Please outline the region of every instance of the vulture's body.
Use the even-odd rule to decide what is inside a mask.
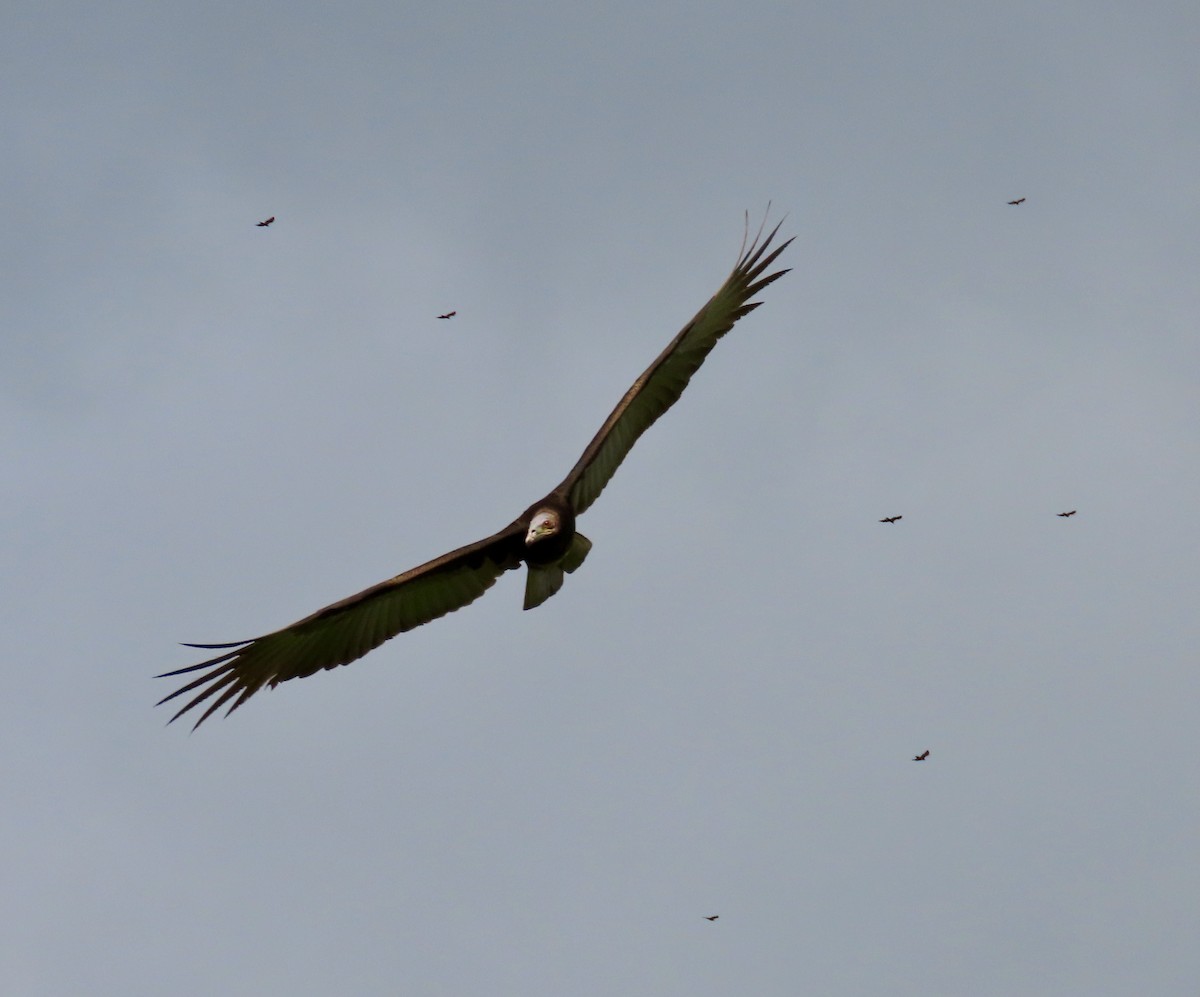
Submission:
[[[260,688],[350,663],[392,637],[458,609],[477,599],[506,571],[527,565],[524,609],[535,608],[559,590],[566,574],[579,568],[592,545],[575,527],[576,518],[591,506],[641,434],[675,402],[715,344],[737,320],[759,305],[748,299],[788,271],[782,270],[762,276],[791,240],[768,252],[778,226],[763,239],[760,235],[744,252],[726,282],[637,380],[615,408],[565,479],[551,492],[494,535],[448,553],[321,610],[285,628],[254,639],[224,644],[186,645],[222,651],[218,656],[158,677],[203,672],[159,703],[195,691],[171,721],[209,700],[195,727],[226,703],[230,713]]]

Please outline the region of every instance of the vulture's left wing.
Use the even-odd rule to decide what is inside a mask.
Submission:
[[[778,224],[759,245],[760,234],[743,254],[725,283],[636,381],[614,409],[556,492],[567,494],[576,515],[583,513],[596,499],[640,436],[677,401],[691,378],[717,342],[739,319],[759,305],[748,299],[789,271],[785,270],[761,276],[792,240],[787,240],[768,254],[768,249],[778,230]]]

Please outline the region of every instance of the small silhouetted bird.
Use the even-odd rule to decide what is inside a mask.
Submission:
[[[1008,202],[1006,203],[1009,205],[1019,205],[1025,202],[1026,198],[1022,197]]]
[[[902,515],[895,515],[897,516],[885,517],[878,522],[885,523],[894,523],[898,521],[903,518]]]
[[[718,919],[720,915],[713,915],[711,916],[705,916],[705,919],[710,921],[714,921]]]
[[[275,216],[270,216],[270,217],[260,222],[256,223],[256,227],[267,227],[276,221]]]
[[[437,318],[444,320],[454,317],[457,313],[453,310],[447,313],[438,315]]]
[[[1076,514],[1077,510],[1069,510],[1071,511],[1062,512],[1056,515],[1064,518],[1072,516]]]
[[[913,757],[913,760],[918,762],[926,760],[930,754],[930,750],[926,749],[925,751],[918,755]]]

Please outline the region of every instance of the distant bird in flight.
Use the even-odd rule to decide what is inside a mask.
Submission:
[[[710,921],[714,921],[718,919],[720,915],[714,915],[712,916],[705,916],[705,919]]]
[[[878,522],[885,523],[894,523],[902,519],[904,517],[901,515],[895,515],[897,516],[885,517]]]
[[[276,221],[275,216],[270,216],[270,217],[260,222],[256,223],[256,227],[268,227]]]
[[[931,750],[927,749],[919,755],[913,757],[913,761],[923,762],[928,758]]]
[[[1064,518],[1072,516],[1076,514],[1077,510],[1071,510],[1069,511],[1062,512],[1056,515]]]
[[[452,319],[457,313],[455,309],[447,313],[438,315],[437,318],[443,320]]]
[[[1007,202],[1007,204],[1012,206],[1019,205],[1025,202],[1026,198],[1023,197]]]
[[[581,567],[593,543],[575,529],[576,520],[596,499],[642,434],[675,403],[718,340],[760,303],[749,299],[789,271],[765,273],[792,240],[767,252],[780,227],[776,225],[764,239],[762,227],[747,249],[745,240],[736,266],[715,294],[670,342],[621,399],[564,480],[498,533],[443,555],[320,610],[291,625],[253,639],[221,644],[189,644],[185,646],[221,650],[219,656],[157,676],[176,676],[207,669],[159,702],[195,692],[169,722],[214,697],[194,724],[195,728],[226,703],[230,714],[260,689],[348,664],[397,635],[468,605],[489,589],[504,572],[527,565],[524,609],[536,608],[556,593],[564,582],[564,575]],[[647,537],[660,525],[635,518],[634,527]],[[536,447],[538,439],[523,444]]]

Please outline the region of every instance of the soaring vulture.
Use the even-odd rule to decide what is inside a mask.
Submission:
[[[455,309],[450,312],[438,315],[437,319],[443,320],[447,320],[453,318],[457,314]]]
[[[1062,512],[1056,515],[1063,518],[1067,518],[1072,516],[1076,514],[1077,510],[1072,510],[1068,511]]]
[[[913,761],[923,762],[928,758],[931,750],[927,749],[919,755],[913,757]]]
[[[889,517],[885,517],[878,522],[884,523],[893,524],[903,518],[902,514]]]
[[[467,605],[485,593],[504,572],[527,565],[524,610],[536,608],[558,591],[566,574],[580,567],[593,544],[575,529],[575,521],[596,499],[640,436],[674,404],[718,340],[741,318],[759,305],[749,299],[789,271],[766,272],[791,240],[767,252],[779,228],[778,224],[762,239],[762,228],[747,249],[745,241],[738,262],[726,281],[641,375],[615,407],[562,483],[496,534],[443,555],[320,610],[284,628],[253,639],[221,644],[186,644],[222,653],[197,664],[165,673],[159,678],[203,671],[158,704],[195,692],[169,722],[211,699],[192,729],[228,703],[227,716],[261,688],[353,662],[391,638]]]
[[[1025,202],[1026,198],[1021,196],[1020,198],[1007,202],[1008,205],[1013,206],[1019,205]]]
[[[268,227],[276,221],[275,216],[271,216],[266,219],[257,223],[256,222],[256,227]]]

